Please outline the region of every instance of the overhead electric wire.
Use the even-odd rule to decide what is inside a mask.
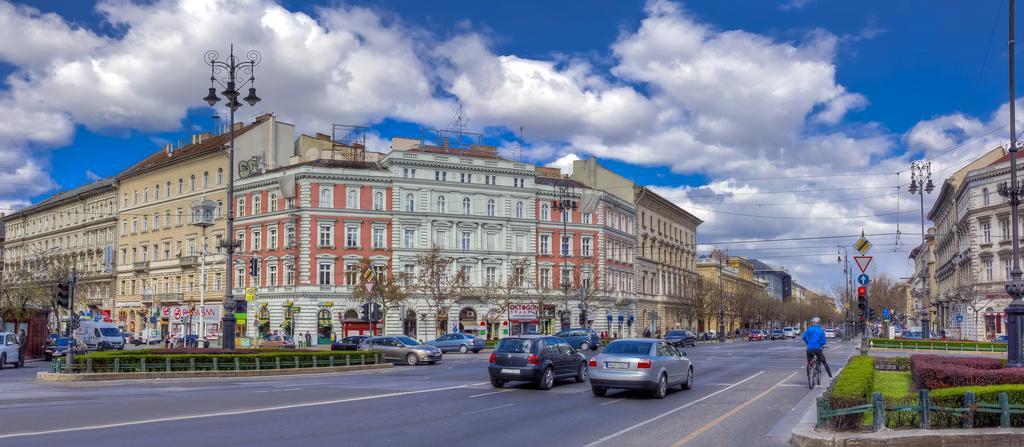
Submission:
[[[790,241],[813,240],[833,239],[854,238],[862,236],[868,237],[873,236],[893,236],[899,233],[889,232],[887,233],[872,233],[845,235],[819,236],[796,237],[788,238],[777,238],[761,239],[741,240],[727,241],[697,242],[696,245],[726,245],[744,243],[758,243],[779,242]]]

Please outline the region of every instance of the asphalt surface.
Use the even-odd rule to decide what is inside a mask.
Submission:
[[[49,366],[39,362],[19,370],[0,370],[0,446],[268,446],[317,445],[397,446],[430,445],[457,446],[545,444],[562,446],[627,445],[658,446],[707,446],[740,445],[747,447],[788,445],[788,432],[814,401],[806,384],[804,349],[800,340],[702,344],[686,350],[695,367],[695,385],[693,390],[673,391],[661,401],[641,392],[612,391],[605,397],[594,397],[587,383],[560,382],[549,392],[524,385],[507,385],[500,390],[490,386],[486,369],[489,354],[447,354],[439,365],[401,366],[382,371],[267,378],[140,380],[98,383],[57,384],[36,382],[33,374]],[[854,351],[854,344],[835,343],[826,353],[835,372]]]

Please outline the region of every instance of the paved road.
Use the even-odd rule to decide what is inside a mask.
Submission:
[[[697,370],[694,390],[672,392],[661,401],[638,392],[611,392],[604,398],[593,397],[587,384],[559,383],[552,391],[540,391],[524,385],[493,389],[487,380],[487,354],[448,354],[439,365],[401,366],[385,371],[268,378],[125,381],[116,383],[70,384],[44,384],[33,381],[29,375],[47,366],[40,363],[24,370],[0,370],[0,446],[109,446],[217,446],[348,445],[371,446],[442,445],[447,446],[514,445],[535,442],[547,445],[584,446],[600,445],[687,446],[743,445],[747,447],[788,445],[788,432],[814,400],[806,386],[802,343],[791,341],[708,344],[686,349]],[[828,354],[836,370],[854,350],[852,344],[837,344]]]

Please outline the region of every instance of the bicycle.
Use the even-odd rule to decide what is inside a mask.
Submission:
[[[821,384],[821,364],[820,359],[816,354],[807,364],[807,372],[809,388],[813,390],[815,386]],[[822,351],[823,352],[825,348],[823,346]]]

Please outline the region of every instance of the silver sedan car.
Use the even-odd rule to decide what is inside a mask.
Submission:
[[[593,395],[604,396],[611,388],[651,390],[656,398],[664,398],[669,388],[678,384],[682,389],[690,389],[693,383],[694,371],[690,360],[684,356],[685,352],[680,351],[665,340],[651,339],[621,339],[612,342],[599,354],[589,361],[590,379]]]
[[[386,361],[404,362],[410,365],[416,365],[422,363],[432,364],[442,359],[442,353],[438,348],[422,344],[418,341],[406,336],[379,336],[368,338],[362,341],[357,349],[362,351],[373,350],[380,351]]]

